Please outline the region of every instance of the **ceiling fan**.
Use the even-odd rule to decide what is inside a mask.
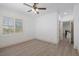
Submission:
[[[31,12],[32,10],[35,14],[39,14],[39,10],[46,10],[46,8],[41,8],[37,7],[38,3],[34,3],[33,6],[32,6],[28,4],[24,3],[24,5],[29,7],[33,9],[27,11],[27,12]]]

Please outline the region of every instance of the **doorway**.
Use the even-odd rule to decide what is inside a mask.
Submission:
[[[74,29],[73,24],[74,24],[73,21],[59,21],[59,26],[58,24],[59,28],[59,40],[66,40],[71,44],[73,45],[74,43],[74,38],[73,40],[74,36],[74,31],[73,27]]]

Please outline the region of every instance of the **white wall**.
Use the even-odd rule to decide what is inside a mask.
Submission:
[[[74,18],[74,48],[78,49],[79,51],[79,4],[76,4],[74,7],[74,14],[73,12]]]
[[[2,29],[2,20],[3,18],[1,17],[5,16],[12,17],[16,19],[22,19],[23,21],[23,32],[10,34],[4,35],[1,33],[1,31],[0,32],[0,48],[8,46],[14,44],[26,41],[34,38],[34,27],[33,29],[34,25],[33,26],[34,22],[35,22],[33,17],[31,16],[22,14],[17,11],[11,10],[7,8],[0,7],[0,31],[1,29],[2,31],[1,27]]]
[[[23,14],[18,12],[18,11],[6,8],[2,7],[0,7],[0,30],[3,30],[1,29],[2,27],[2,22],[3,16],[14,17],[12,18],[18,19],[22,19],[23,21],[23,32],[10,34],[4,35],[1,33],[3,31],[0,31],[0,48],[15,44],[26,41],[32,39],[36,38],[42,40],[53,43],[56,43],[54,44],[58,43],[57,30],[57,13],[56,12],[54,13],[47,14],[43,16],[41,16],[36,19],[35,18],[31,16],[26,14],[26,15]]]
[[[57,28],[57,13],[55,12],[53,13],[48,14],[38,17],[36,20],[36,38],[42,40],[53,43],[56,43],[54,44],[58,43],[58,39],[57,32],[58,31]]]

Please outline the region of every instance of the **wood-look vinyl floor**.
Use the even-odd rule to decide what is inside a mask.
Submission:
[[[75,49],[73,49],[73,45],[69,44],[68,41],[64,40],[60,41],[58,45],[53,44],[46,42],[38,40],[29,40],[29,41],[15,45],[4,48],[1,48],[0,51],[0,56],[78,56],[79,55]]]

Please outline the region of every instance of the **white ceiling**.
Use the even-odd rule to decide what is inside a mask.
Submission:
[[[60,12],[68,12],[68,13],[73,11],[73,5],[75,4],[69,3],[40,3],[39,2],[38,7],[46,7],[48,9],[45,11],[39,11],[41,15],[42,14],[49,13],[57,11]],[[22,4],[24,3],[0,3],[0,7],[9,8],[10,10],[14,10],[18,12],[22,12],[21,13],[34,15],[34,13],[32,12],[26,12],[32,8],[29,7]],[[32,5],[34,4],[32,3],[26,3]]]

